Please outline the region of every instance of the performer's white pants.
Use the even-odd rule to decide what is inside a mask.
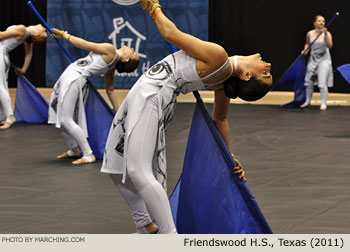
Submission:
[[[317,80],[321,98],[321,105],[327,105],[328,94],[328,90],[327,81],[329,77],[329,71],[330,67],[329,63],[325,61],[321,61],[318,66],[317,71]],[[305,104],[310,104],[312,97],[314,89],[313,81],[309,80],[305,80],[306,92],[306,99]]]
[[[7,116],[13,115],[13,113],[11,101],[10,95],[8,89],[5,89],[3,84],[1,82],[0,84],[0,109],[2,109],[2,110],[0,114]],[[1,120],[4,118],[0,118]]]
[[[90,155],[92,151],[86,138],[82,128],[75,122],[76,114],[76,109],[78,104],[80,88],[77,82],[71,85],[64,98],[62,105],[62,112],[61,125],[62,133],[70,149],[79,146],[81,150],[85,156]]]
[[[176,229],[173,220],[171,212],[170,205],[166,192],[159,182],[155,178],[152,171],[152,162],[155,151],[158,133],[158,100],[155,96],[149,99],[145,107],[143,114],[134,129],[128,141],[127,170],[127,176],[125,184],[121,183],[121,175],[111,175],[118,188],[128,204],[136,226],[138,228],[146,225],[151,222],[146,208],[146,204],[155,219],[159,228],[159,233],[176,233]]]
[[[328,95],[328,87],[326,86],[324,87],[319,87],[321,99],[321,105],[327,105]],[[312,86],[306,86],[306,99],[305,104],[310,104],[312,97],[314,89],[314,86],[310,85]]]

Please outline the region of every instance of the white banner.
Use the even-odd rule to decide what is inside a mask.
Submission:
[[[7,235],[0,235],[0,251],[9,252],[33,252],[89,252],[104,251],[102,252],[131,251],[173,252],[194,251],[255,251],[263,252],[266,251],[275,251],[279,252],[288,251],[296,251],[300,252],[307,251],[349,251],[350,238],[350,234],[284,234],[262,235],[199,235],[145,235],[129,234],[125,235],[107,234],[34,234],[9,234]]]

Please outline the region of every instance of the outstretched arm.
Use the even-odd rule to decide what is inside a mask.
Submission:
[[[150,12],[153,16],[158,29],[163,38],[177,47],[181,49],[187,53],[191,56],[206,63],[210,68],[214,68],[219,67],[227,60],[228,56],[225,50],[220,46],[214,43],[203,41],[189,34],[183,32],[178,29],[175,24],[171,21],[161,12],[159,7],[152,10],[153,6],[160,6],[157,0],[141,0],[143,6],[145,10]],[[150,8],[146,8],[147,2]]]
[[[26,29],[24,25],[17,25],[17,26],[11,29],[4,31],[0,31],[0,40],[6,39],[9,38],[14,37],[18,40],[19,40],[23,37],[26,32]]]
[[[79,48],[94,52],[95,53],[103,55],[108,55],[109,57],[107,63],[108,63],[112,60],[113,60],[115,53],[115,49],[113,45],[109,43],[96,43],[88,41],[70,34],[66,31],[55,29],[57,28],[52,28],[53,34],[52,36],[56,38],[63,38],[75,46]]]

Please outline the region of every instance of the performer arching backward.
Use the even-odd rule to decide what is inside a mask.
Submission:
[[[53,28],[53,37],[65,39],[76,47],[90,51],[89,55],[70,64],[61,75],[55,84],[51,95],[51,99],[49,109],[49,123],[55,124],[61,131],[68,145],[69,151],[57,156],[58,159],[70,157],[79,157],[83,153],[82,157],[72,162],[74,164],[83,164],[95,162],[95,158],[87,140],[88,134],[84,106],[88,93],[88,86],[87,79],[92,76],[105,75],[105,79],[106,91],[111,102],[114,110],[117,111],[119,106],[116,94],[114,90],[114,76],[116,69],[119,73],[126,72],[131,72],[135,70],[139,63],[139,56],[133,49],[125,46],[117,50],[111,43],[94,43],[72,35],[67,32]]]
[[[21,44],[24,44],[25,53],[24,62],[22,68],[17,68],[16,71],[17,74],[22,74],[26,73],[31,61],[33,52],[33,43],[38,43],[45,42],[47,37],[46,29],[42,25],[38,24],[38,25],[29,26],[27,27],[23,25],[13,25],[9,27],[4,31],[0,31],[0,118],[1,124],[0,129],[6,129],[10,128],[12,124],[16,121],[13,115],[11,100],[8,88],[8,73],[10,66],[9,52],[13,50]]]
[[[166,178],[165,131],[172,117],[176,102],[176,96],[180,93],[186,93],[198,90],[214,90],[215,94],[214,108],[212,117],[226,143],[230,148],[230,139],[227,115],[230,99],[238,97],[250,101],[260,99],[268,92],[272,84],[272,77],[270,73],[271,64],[262,61],[260,54],[228,57],[226,51],[219,45],[201,40],[179,30],[162,12],[158,0],[141,0],[143,9],[152,16],[162,37],[182,50],[164,58],[142,75],[132,88],[116,114],[110,130],[101,171],[110,175],[129,206],[138,233],[154,233],[158,231],[158,227],[152,222],[146,207],[147,206],[158,224],[160,233],[177,233],[176,229],[174,224],[166,191]],[[233,170],[241,179],[245,179],[243,168],[234,166]]]

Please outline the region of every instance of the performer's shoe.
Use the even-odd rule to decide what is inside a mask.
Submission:
[[[305,103],[301,105],[300,104],[300,108],[306,108],[310,105],[306,103]]]
[[[157,234],[159,231],[159,229],[157,225],[153,222],[150,223],[145,226],[138,228],[137,229],[137,233],[135,234]]]
[[[157,234],[159,230],[158,226],[152,222],[152,223],[149,224],[144,227],[145,231],[149,234]]]
[[[322,104],[320,107],[320,110],[323,111],[327,110],[327,105]]]
[[[85,164],[94,163],[96,160],[95,156],[91,153],[88,157],[84,156],[83,157],[72,162],[72,164],[77,165],[81,164]]]
[[[2,126],[1,125],[0,130],[4,130],[10,128],[16,121],[15,117],[12,115],[10,116],[11,122],[9,122],[5,120],[1,122]]]
[[[78,147],[74,147],[76,148],[71,149],[68,151],[63,153],[63,154],[56,156],[57,159],[72,158],[76,157],[80,157],[81,153],[80,149]]]

